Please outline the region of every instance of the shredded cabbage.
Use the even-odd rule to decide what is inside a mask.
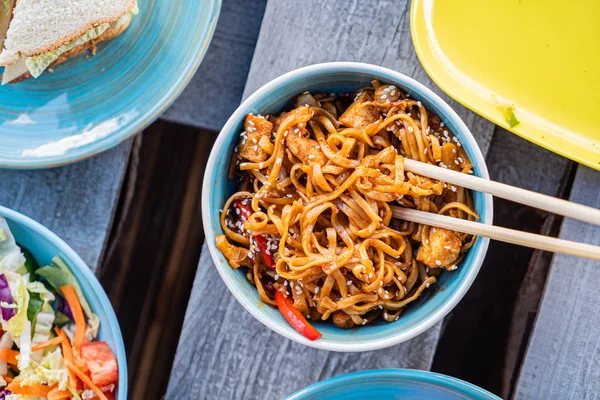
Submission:
[[[18,340],[29,323],[27,316],[27,311],[29,300],[29,293],[26,288],[26,282],[27,276],[22,276],[16,273],[8,271],[4,273],[9,285],[14,302],[17,306],[17,311],[15,315],[7,321],[1,319],[2,328],[5,332],[9,332],[12,336],[13,340],[19,345]]]
[[[8,224],[5,218],[0,217],[0,272],[5,271],[11,271],[20,272],[24,271],[25,259],[12,234],[9,229]]]
[[[44,356],[39,364],[34,361],[31,361],[29,367],[20,370],[19,379],[22,385],[45,384],[50,385],[58,384],[59,390],[66,390],[68,386],[68,374],[60,348],[58,348]]]
[[[28,319],[19,340],[19,348],[20,354],[17,356],[19,369],[22,371],[29,367],[31,360],[31,323]]]
[[[50,335],[55,319],[55,313],[51,304],[55,299],[55,297],[41,282],[36,281],[27,283],[27,288],[30,293],[38,293],[44,303],[41,308],[37,316],[33,322],[33,331],[32,346],[41,343],[50,339]],[[35,361],[39,361],[43,355],[43,350],[33,352],[31,358]]]
[[[10,333],[4,333],[0,339],[0,348],[3,349],[11,349],[13,345],[14,342]],[[6,361],[0,360],[0,375],[5,376],[3,375],[7,375],[8,371],[8,366]]]

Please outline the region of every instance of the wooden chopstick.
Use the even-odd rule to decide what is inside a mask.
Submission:
[[[406,158],[404,162],[405,170],[424,176],[485,193],[554,213],[596,225],[600,225],[600,210],[595,208],[572,202],[520,188],[459,172],[429,164],[424,163]]]
[[[600,247],[541,235],[518,231],[506,228],[451,217],[417,210],[404,208],[396,206],[392,206],[392,211],[395,218],[474,235],[487,237],[493,239],[505,242],[553,252],[567,254],[596,260],[600,260]]]

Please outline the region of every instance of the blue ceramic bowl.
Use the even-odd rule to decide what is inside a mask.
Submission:
[[[500,400],[500,398],[478,387],[464,381],[437,373],[415,370],[385,369],[381,370],[360,371],[332,378],[311,385],[286,398],[286,400],[352,400],[375,399],[385,400],[400,399],[463,400]]]
[[[383,348],[409,340],[437,323],[454,307],[467,291],[477,274],[484,258],[489,242],[486,238],[479,237],[456,271],[442,273],[438,282],[408,307],[399,319],[393,323],[381,322],[346,330],[337,328],[330,322],[316,323],[316,327],[323,333],[323,338],[311,342],[299,334],[285,321],[276,308],[267,306],[262,303],[255,289],[247,280],[242,270],[234,271],[215,245],[215,236],[222,233],[219,221],[219,212],[226,200],[235,191],[234,182],[227,179],[230,157],[243,129],[243,118],[248,113],[277,113],[291,106],[297,95],[307,90],[313,92],[348,92],[370,84],[373,79],[394,84],[406,91],[440,117],[461,142],[474,166],[475,175],[485,178],[489,177],[483,156],[468,128],[458,116],[440,97],[420,83],[402,74],[382,67],[359,63],[338,62],[314,65],[290,72],[270,82],[258,90],[243,103],[230,118],[218,136],[209,159],[203,185],[202,204],[203,220],[206,237],[211,255],[223,280],[240,303],[258,320],[283,336],[309,346],[333,351],[362,351]],[[481,222],[492,224],[492,197],[475,191],[473,195],[476,212],[481,216]]]
[[[33,255],[39,265],[49,265],[53,257],[60,256],[68,265],[77,279],[93,312],[97,314],[100,320],[100,327],[98,339],[107,342],[116,356],[119,369],[119,381],[117,399],[127,399],[128,378],[125,348],[118,321],[110,302],[101,285],[84,261],[59,237],[37,222],[13,210],[0,206],[0,216],[6,218],[10,229],[18,244],[28,249]]]
[[[133,17],[130,27],[121,35],[113,40],[99,45],[97,55],[90,57],[85,53],[54,68],[54,73],[46,72],[37,79],[0,87],[0,168],[41,168],[71,163],[94,155],[113,147],[146,127],[163,113],[182,91],[195,73],[208,47],[218,19],[221,0],[179,0],[175,2],[159,0],[139,0],[140,14]]]

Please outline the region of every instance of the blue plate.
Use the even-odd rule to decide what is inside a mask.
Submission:
[[[362,371],[336,377],[314,384],[303,389],[290,396],[285,400],[351,400],[376,399],[380,400],[403,399],[462,400],[468,399],[487,400],[500,400],[500,398],[476,386],[461,380],[440,374],[416,370],[388,369],[378,370]]]
[[[208,47],[218,19],[221,0],[181,0],[175,3],[158,0],[139,0],[140,13],[132,19],[131,26],[116,39],[99,45],[97,55],[84,54],[54,68],[54,73],[46,72],[38,79],[0,87],[0,168],[42,168],[71,163],[107,150],[143,129],[156,119],[179,95],[195,73]]]
[[[63,241],[59,237],[37,222],[13,210],[0,206],[0,216],[6,218],[10,229],[19,245],[28,249],[40,265],[49,265],[53,257],[60,256],[67,264],[77,279],[88,302],[93,312],[97,314],[100,320],[99,340],[106,341],[116,356],[119,369],[119,382],[116,399],[126,399],[128,379],[126,355],[124,344],[118,321],[110,302],[101,285],[84,261]]]

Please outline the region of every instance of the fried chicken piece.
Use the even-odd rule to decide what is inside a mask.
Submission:
[[[441,228],[431,228],[428,240],[428,243],[422,243],[418,250],[416,259],[431,268],[436,268],[445,267],[455,262],[459,256],[462,243],[459,233]]]
[[[270,143],[270,138],[273,127],[272,123],[265,119],[251,114],[245,116],[244,126],[246,137],[241,140],[239,147],[239,155],[245,159],[255,163],[264,162],[267,158],[269,154],[264,150],[269,148],[265,141]]]
[[[381,114],[378,108],[372,105],[361,105],[362,103],[373,100],[370,93],[366,91],[363,91],[339,118],[339,122],[348,127],[357,128],[361,129],[374,122],[380,119]]]
[[[225,235],[216,235],[216,246],[219,251],[226,257],[229,263],[232,268],[236,269],[242,266],[245,267],[253,267],[254,264],[250,256],[250,250],[240,247],[233,245],[227,240]]]
[[[354,323],[349,315],[342,311],[336,311],[331,315],[333,315],[332,320],[334,325],[337,327],[345,329],[349,329],[354,327],[356,323]]]
[[[314,140],[302,137],[299,133],[290,132],[286,139],[287,146],[292,153],[306,164],[310,164],[314,162],[318,163],[322,166],[326,164],[327,158],[321,150],[319,143]]]

